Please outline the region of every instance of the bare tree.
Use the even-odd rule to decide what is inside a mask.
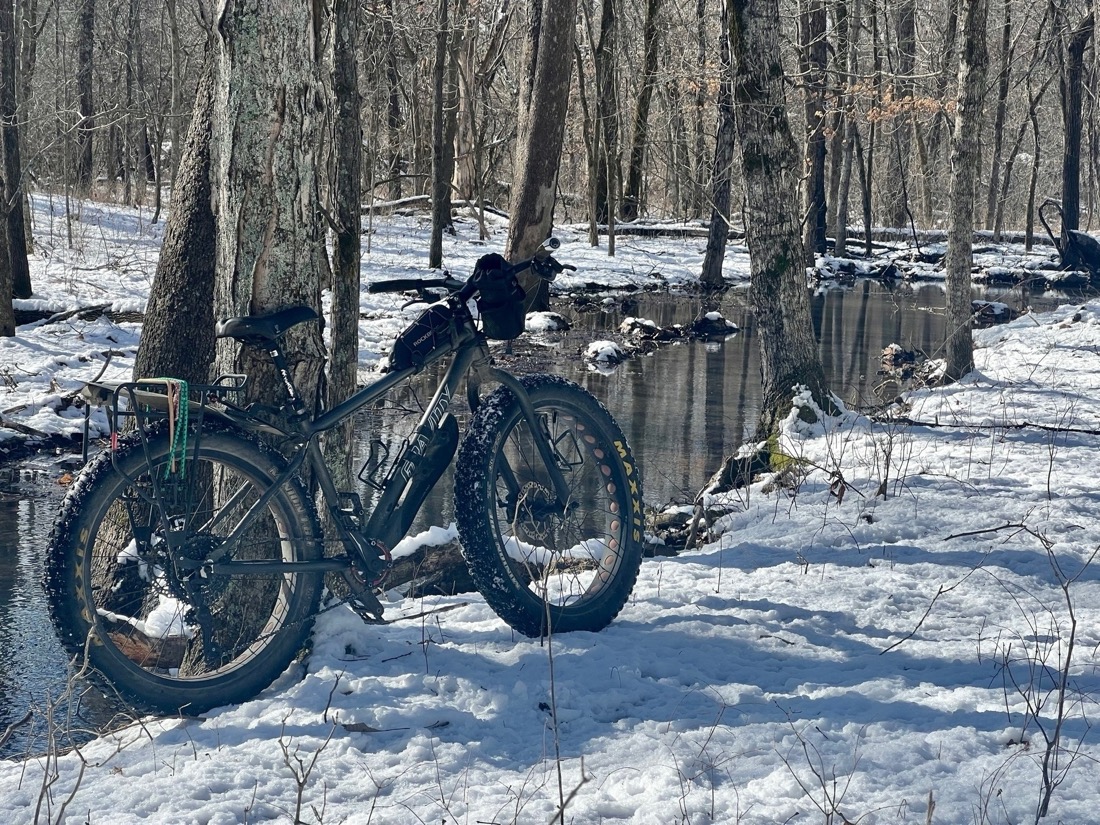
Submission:
[[[525,81],[528,105],[521,121],[523,128],[518,136],[515,164],[516,178],[505,257],[513,261],[529,257],[548,236],[552,225],[554,200],[563,143],[569,96],[572,61],[561,57],[573,53],[577,0],[536,0],[530,6],[539,15],[531,22],[537,22],[537,40],[527,42],[533,52],[524,60],[530,74]],[[544,291],[536,296],[529,296],[535,307],[546,302]]]
[[[804,93],[804,109],[806,125],[804,182],[803,186],[804,244],[808,263],[812,263],[814,254],[825,252],[825,223],[826,213],[825,180],[826,143],[825,128],[825,74],[827,55],[826,26],[827,18],[824,0],[800,0],[799,20],[800,72]]]
[[[221,316],[262,313],[291,305],[320,306],[320,286],[329,279],[318,197],[318,174],[326,106],[323,34],[326,29],[320,6],[289,0],[233,0],[222,5],[216,27],[218,44],[212,152],[217,246],[216,312]],[[304,324],[287,333],[287,357],[292,374],[307,406],[318,403],[324,356],[320,325]],[[218,371],[251,374],[252,398],[277,394],[281,384],[266,358],[227,341],[218,346]]]
[[[614,254],[614,219],[621,175],[619,134],[620,120],[616,76],[617,71],[616,44],[618,26],[616,5],[619,0],[602,0],[598,39],[595,46],[596,117],[602,151],[597,154],[597,170],[596,191],[597,221],[608,223],[609,254]]]
[[[963,37],[958,76],[958,94],[954,130],[952,137],[950,203],[946,268],[947,292],[947,339],[945,343],[946,377],[957,380],[973,369],[973,339],[971,326],[972,306],[971,302],[973,241],[980,157],[980,124],[984,100],[988,58],[986,39],[988,0],[963,0]]]
[[[1057,38],[1060,62],[1062,69],[1060,86],[1063,122],[1064,144],[1062,162],[1062,230],[1075,230],[1079,228],[1080,196],[1080,160],[1082,129],[1082,101],[1085,69],[1084,52],[1093,35],[1094,25],[1094,15],[1090,12],[1070,31],[1063,10],[1059,10],[1055,20],[1060,23],[1065,36]]]
[[[210,60],[200,80],[191,120],[182,151],[173,194],[173,205],[165,229],[165,235],[145,314],[140,343],[134,366],[134,379],[158,376],[170,376],[198,383],[209,381],[215,350],[213,314],[216,252],[216,233],[211,201],[211,143],[213,126],[214,68]]]
[[[892,94],[894,103],[893,136],[887,155],[887,185],[883,188],[884,222],[891,227],[905,227],[908,223],[908,212],[909,164],[912,145],[912,110],[914,90],[913,76],[916,56],[916,0],[898,0],[893,20],[896,44],[896,62],[893,73]]]
[[[997,95],[992,140],[992,153],[987,194],[985,224],[986,229],[995,230],[1001,186],[1000,182],[1003,171],[1003,157],[1004,131],[1007,115],[1015,43],[1012,38],[1012,0],[1003,0],[998,74]]]
[[[93,177],[93,150],[92,141],[95,125],[95,114],[93,98],[93,65],[95,34],[95,0],[80,0],[78,14],[76,79],[80,119],[77,129],[77,146],[75,167],[77,187],[83,192],[91,191]]]
[[[799,155],[789,122],[783,89],[785,76],[781,60],[778,0],[735,0],[730,9],[730,43],[735,62],[734,94],[738,109],[737,126],[746,201],[746,231],[751,263],[750,301],[757,324],[762,356],[763,394],[759,434],[765,437],[773,433],[788,411],[796,386],[807,387],[821,409],[833,409],[813,335],[798,211],[797,188],[800,168]]]
[[[642,185],[649,134],[648,128],[653,91],[657,81],[659,34],[658,28],[661,0],[647,0],[643,34],[643,68],[635,106],[631,144],[626,178],[620,213],[623,220],[632,221],[639,217],[642,201]]]
[[[357,64],[358,4],[348,0],[335,0],[333,5],[334,159],[333,211],[336,225],[333,259],[331,320],[331,350],[328,369],[328,404],[330,408],[350,395],[356,386],[358,366],[360,295],[360,258],[362,135]],[[351,489],[351,468],[352,420],[348,421],[325,436],[324,449],[340,489]]]
[[[9,0],[0,0],[0,152],[3,162],[1,176],[5,184],[0,190],[0,216],[4,223],[0,231],[6,233],[7,261],[0,261],[0,267],[8,267],[12,297],[30,298],[32,291],[27,254],[28,250],[24,219],[24,194],[20,139],[18,123],[17,64],[17,51],[14,8]]]
[[[839,157],[834,157],[833,162],[838,168],[835,211],[834,244],[835,255],[841,256],[846,253],[851,179],[858,135],[858,126],[856,119],[854,86],[858,76],[858,37],[861,26],[860,14],[861,10],[860,0],[855,0],[850,11],[843,0],[838,0],[837,4],[839,60],[843,60],[841,111],[838,148],[840,152]]]
[[[720,37],[721,71],[717,104],[718,122],[711,185],[712,210],[708,231],[708,237],[700,279],[702,286],[710,291],[724,287],[723,264],[729,230],[730,221],[733,160],[736,146],[736,128],[732,84],[732,67],[728,33],[729,29],[728,1],[723,0],[721,7],[722,36]]]
[[[444,231],[452,230],[450,185],[454,164],[453,142],[448,139],[449,123],[453,122],[453,109],[449,104],[454,93],[448,83],[450,57],[449,46],[450,33],[449,10],[449,0],[439,0],[433,71],[432,142],[432,187],[431,191],[432,223],[429,251],[429,267],[438,268],[442,267],[442,235]]]

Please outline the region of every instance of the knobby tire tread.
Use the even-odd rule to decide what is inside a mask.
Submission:
[[[192,715],[218,706],[246,701],[269,685],[286,667],[307,640],[320,599],[322,574],[297,574],[293,609],[257,658],[228,673],[188,683],[146,676],[127,667],[102,649],[109,644],[94,639],[88,646],[88,635],[94,623],[90,592],[85,592],[83,563],[91,549],[80,547],[81,529],[98,530],[93,519],[102,518],[124,489],[114,463],[144,466],[141,432],[120,436],[113,460],[110,448],[98,453],[77,476],[65,497],[49,537],[44,579],[50,615],[62,645],[80,669],[87,646],[91,660],[90,675],[110,692],[116,691],[137,711]],[[279,453],[250,434],[228,427],[209,425],[203,429],[202,442],[209,449],[212,438],[233,446],[241,465],[262,479],[272,479],[285,468],[285,461]],[[299,558],[303,560],[321,557],[321,527],[312,501],[296,478],[284,485],[273,501],[291,521],[295,534],[308,539],[300,544]],[[144,433],[155,459],[167,453],[168,437],[165,427],[155,426]],[[202,451],[210,459],[216,458],[217,450],[210,454]],[[99,532],[90,532],[89,543]],[[193,445],[187,458],[195,457]],[[273,657],[275,647],[282,653]]]
[[[643,535],[641,527],[642,499],[639,470],[619,426],[600,401],[578,385],[558,376],[538,374],[520,378],[537,411],[565,409],[576,413],[598,432],[601,448],[615,460],[607,462],[617,490],[614,498],[628,520],[622,533],[621,560],[610,584],[590,602],[577,607],[551,608],[548,628],[546,602],[525,589],[508,573],[509,562],[497,530],[495,479],[490,476],[494,458],[512,429],[523,422],[518,401],[508,387],[501,386],[489,395],[473,416],[459,452],[455,475],[455,512],[462,548],[473,580],[491,608],[513,629],[530,637],[543,637],[549,632],[597,631],[608,625],[621,612],[636,582],[643,554]]]

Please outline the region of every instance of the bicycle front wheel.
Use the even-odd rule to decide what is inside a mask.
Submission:
[[[528,423],[513,392],[504,386],[491,393],[473,416],[457,462],[455,488],[457,526],[472,578],[494,611],[512,627],[527,636],[581,630],[598,631],[611,622],[624,606],[637,578],[643,551],[643,518],[640,473],[621,430],[606,409],[585,389],[554,375],[534,375],[521,379],[536,413],[535,422]],[[567,501],[561,501],[536,442],[546,443],[568,490]]]
[[[147,434],[145,447],[137,434],[124,439],[115,452],[103,451],[80,473],[64,501],[50,540],[46,578],[51,614],[62,641],[71,654],[81,658],[87,649],[93,670],[137,708],[155,712],[192,714],[253,697],[286,668],[306,639],[320,597],[322,573],[278,570],[271,564],[319,559],[321,553],[320,530],[311,501],[297,482],[284,484],[262,505],[260,499],[286,464],[275,452],[243,433],[217,430],[192,437],[184,459],[171,472],[172,448],[167,432]]]

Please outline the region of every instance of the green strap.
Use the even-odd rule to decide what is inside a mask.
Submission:
[[[172,473],[176,471],[177,461],[179,466],[179,474],[181,478],[185,477],[187,443],[188,437],[189,409],[189,388],[187,380],[172,378],[156,378],[155,381],[163,381],[169,389],[168,399],[170,408],[169,412],[171,424],[170,431],[170,460],[165,469],[165,479],[169,478]],[[175,387],[175,410],[171,409],[173,387]]]

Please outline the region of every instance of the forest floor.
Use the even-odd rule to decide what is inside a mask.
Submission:
[[[706,502],[718,516],[701,548],[646,561],[624,613],[606,630],[538,641],[516,638],[477,595],[407,599],[390,594],[385,626],[364,626],[349,609],[320,616],[309,655],[254,700],[189,719],[144,717],[67,752],[47,745],[22,759],[0,760],[0,809],[6,821],[136,822],[573,823],[1015,823],[1035,820],[1046,799],[1051,823],[1100,823],[1096,724],[1100,719],[1100,529],[1100,301],[1089,300],[977,332],[977,369],[958,385],[907,392],[891,416],[871,418],[851,410],[804,425],[792,407],[780,443],[793,460],[787,470]],[[77,431],[83,416],[70,399],[79,382],[95,374],[126,379],[140,335],[138,320],[155,266],[160,232],[132,212],[85,204],[73,248],[58,229],[46,231],[40,203],[35,305],[20,308],[55,313],[106,303],[115,315],[27,323],[0,345],[0,416],[55,438]],[[625,238],[615,259],[589,249],[582,232],[564,231],[561,259],[583,267],[567,290],[584,290],[596,271],[604,284],[690,288],[703,252],[700,239]],[[422,273],[424,222],[415,215],[377,220],[363,267],[367,279]],[[387,296],[369,297],[360,331],[360,366],[369,376],[409,314]],[[1047,272],[1051,254],[1004,245],[980,253],[981,271]],[[466,223],[446,245],[446,263],[458,274],[495,245],[476,241],[476,225]],[[747,254],[733,245],[726,260],[731,281],[747,276]]]

